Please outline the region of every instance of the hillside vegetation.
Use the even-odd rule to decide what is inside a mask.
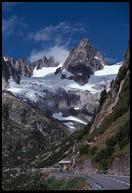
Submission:
[[[79,142],[80,150],[80,160],[81,158],[85,159],[88,158],[92,159],[92,163],[100,170],[108,170],[112,162],[116,156],[124,155],[128,154],[126,155],[130,156],[130,147],[129,149],[130,142],[130,88],[129,65],[129,50],[128,50],[125,56],[124,62],[122,67],[120,69],[116,79],[113,83],[113,85],[111,88],[110,92],[107,93],[107,97],[103,97],[103,92],[104,92],[106,96],[106,92],[103,91],[102,94],[101,106],[100,110],[98,114],[102,113],[104,107],[108,100],[109,99],[110,100],[114,91],[115,93],[115,89],[117,94],[116,94],[115,98],[116,98],[120,88],[119,98],[116,104],[113,108],[111,113],[100,123],[99,127],[95,127],[95,128],[91,133],[90,131],[91,127],[88,126],[84,129],[85,131],[80,138],[80,144]],[[121,86],[121,82],[123,83]]]

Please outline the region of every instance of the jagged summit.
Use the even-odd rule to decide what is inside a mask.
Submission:
[[[94,74],[95,71],[103,69],[103,66],[108,64],[108,63],[103,57],[92,45],[89,39],[85,38],[82,38],[79,43],[77,47],[73,48],[70,52],[69,55],[64,63],[62,67],[62,70],[58,70],[56,71],[62,73],[62,77],[65,78],[65,76],[63,76],[63,70],[66,70],[73,74],[70,77],[70,79],[72,79],[79,83],[79,84],[84,85],[88,80],[92,74]]]
[[[103,69],[103,66],[108,64],[108,63],[103,57],[92,45],[89,39],[85,38],[82,38],[79,43],[77,47],[73,48],[69,53],[69,55],[63,65],[60,67],[58,62],[55,61],[53,57],[46,58],[48,57],[44,56],[40,59],[36,61],[31,63],[28,61],[24,59],[19,59],[15,60],[11,57],[7,56],[3,57],[4,61],[6,62],[14,68],[19,75],[30,77],[32,75],[35,68],[38,70],[44,67],[55,67],[59,66],[59,69],[54,73],[56,74],[60,73],[62,76],[62,78],[67,78],[65,74],[65,70],[68,71],[68,77],[69,78],[77,82],[81,85],[83,85],[88,82],[88,80],[92,74],[94,74],[95,71]]]
[[[87,38],[82,38],[80,41],[79,45],[80,49],[82,47],[87,47],[91,45],[89,44],[91,44],[89,39]]]

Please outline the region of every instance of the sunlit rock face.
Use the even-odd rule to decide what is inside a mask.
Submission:
[[[63,69],[65,69],[72,73],[73,75],[71,78],[76,81],[80,84],[85,84],[90,76],[92,74],[96,71],[102,69],[104,65],[108,64],[98,51],[93,47],[88,39],[83,38],[80,42],[78,46],[70,51],[69,55],[65,62],[63,66]]]

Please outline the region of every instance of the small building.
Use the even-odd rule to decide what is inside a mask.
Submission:
[[[60,170],[68,170],[71,163],[71,161],[69,160],[62,160],[58,162],[59,166],[60,166]]]

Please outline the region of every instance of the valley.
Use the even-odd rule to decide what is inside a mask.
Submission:
[[[91,44],[88,39],[82,39],[76,48],[72,49],[66,61],[62,64],[57,63],[53,60],[45,57],[35,63],[30,64],[23,60],[16,61],[7,56],[2,59],[2,148],[3,189],[8,190],[12,190],[11,184],[13,183],[13,190],[17,190],[30,189],[32,184],[39,189],[42,185],[42,189],[48,189],[49,185],[47,179],[41,180],[39,169],[49,168],[53,167],[56,172],[66,178],[74,173],[73,177],[81,177],[78,179],[73,179],[73,182],[79,183],[78,188],[83,185],[83,189],[96,189],[98,184],[104,189],[128,189],[129,179],[125,182],[124,181],[130,174],[130,147],[129,130],[130,126],[129,91],[129,82],[130,78],[129,63],[130,58],[129,47],[125,55],[123,61],[115,64],[109,64],[103,57]],[[118,175],[116,180],[124,182],[124,184],[113,180],[109,175]],[[69,160],[69,166],[58,164],[61,160],[65,162]],[[49,183],[61,183],[52,179]],[[27,178],[29,184],[23,179]],[[41,174],[46,175],[45,171]],[[120,180],[122,175],[125,177]],[[57,186],[53,185],[53,189]]]

